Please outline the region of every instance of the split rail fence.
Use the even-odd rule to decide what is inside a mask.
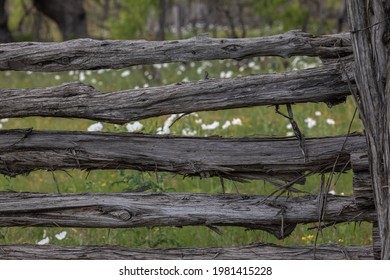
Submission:
[[[214,176],[234,180],[269,180],[286,182],[285,187],[305,183],[305,177],[309,174],[339,171],[354,169],[353,197],[329,196],[325,190],[319,194],[288,198],[232,194],[170,193],[113,193],[61,194],[0,192],[0,227],[58,226],[64,227],[122,228],[160,226],[236,226],[267,231],[279,238],[287,237],[298,224],[316,223],[320,220],[325,224],[365,221],[376,223],[376,217],[368,165],[365,136],[357,135],[305,139],[304,154],[298,138],[245,138],[181,137],[125,133],[54,131],[40,131],[29,129],[0,130],[0,173],[11,176],[28,173],[35,170],[93,169],[132,169],[142,171],[165,171],[191,176],[210,177]],[[266,105],[279,105],[312,102],[322,102],[333,105],[344,101],[356,87],[353,72],[353,61],[350,34],[315,36],[298,31],[291,31],[280,35],[256,38],[236,39],[216,39],[200,36],[191,39],[159,42],[137,41],[104,41],[81,39],[57,43],[35,43],[31,42],[0,44],[0,70],[33,71],[46,71],[93,70],[107,68],[116,69],[134,65],[224,59],[241,59],[262,56],[318,56],[325,62],[323,66],[307,70],[223,79],[207,78],[192,82],[181,82],[166,86],[109,92],[102,92],[86,84],[75,82],[47,88],[1,89],[0,118],[36,116],[90,119],[118,124],[163,115]],[[319,245],[282,247],[270,244],[259,244],[222,248],[195,248],[141,249],[106,246],[45,246],[16,244],[0,246],[0,258],[9,259],[228,259],[373,259],[375,251],[372,246]]]

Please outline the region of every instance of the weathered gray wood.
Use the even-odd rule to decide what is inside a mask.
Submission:
[[[226,194],[165,193],[108,193],[66,194],[24,193],[2,192],[0,196],[0,227],[19,226],[53,226],[76,227],[110,227],[114,228],[168,226],[239,226],[247,228],[264,230],[274,235],[278,238],[283,238],[289,235],[298,223],[312,223],[318,221],[318,201],[317,196],[283,197],[268,197],[252,195]],[[376,217],[375,209],[357,209],[353,197],[328,196],[324,217],[324,221],[330,223],[360,221],[374,221]]]
[[[370,175],[369,168],[368,156],[366,151],[355,151],[351,153],[351,165],[353,172],[353,195],[355,199],[356,204],[360,207],[374,207],[374,198],[372,186],[372,179]]]
[[[238,39],[230,39],[210,38],[206,36],[198,36],[192,39],[169,41],[114,41],[110,40],[102,41],[87,39],[80,39],[57,43],[43,43],[31,42],[0,44],[0,70],[43,71],[64,71],[80,69],[121,68],[133,65],[206,60],[225,59],[240,59],[258,56],[275,56],[288,57],[296,55],[319,56],[326,58],[336,58],[351,54],[350,34],[340,34],[316,37],[300,31],[291,31],[280,35],[265,37]]]
[[[350,153],[355,150],[365,148],[365,139],[361,136],[349,136],[342,151],[345,136],[334,137],[306,139],[306,158],[303,157],[298,140],[290,138],[229,138],[209,137],[205,138],[150,135],[127,133],[94,133],[55,131],[12,130],[0,130],[0,173],[12,176],[40,169],[52,170],[72,168],[87,169],[132,169],[144,171],[163,171],[176,172],[183,175],[207,177],[212,176],[219,176],[231,179],[256,179],[277,178],[290,181],[303,182],[299,179],[304,172],[325,172],[331,170],[337,158],[336,170],[349,168]]]
[[[373,1],[361,0],[359,1],[347,1],[348,12],[352,39],[352,43],[355,60],[355,78],[359,92],[355,97],[364,126],[367,139],[367,148],[369,159],[375,203],[378,215],[378,223],[381,242],[381,259],[390,259],[390,54],[389,48],[390,44],[390,1]]]
[[[48,116],[78,118],[85,118],[116,123],[121,123],[174,113],[189,113],[193,112],[265,105],[311,102],[325,102],[329,104],[336,104],[343,101],[350,92],[344,73],[340,69],[340,65],[330,65],[322,67],[301,71],[250,76],[227,79],[211,79],[165,86],[105,93],[78,82],[64,84],[56,87],[33,89],[0,89],[0,117]]]
[[[364,207],[369,208],[367,207],[373,208],[375,207],[374,200],[374,196],[372,186],[372,179],[368,170],[366,171],[358,171],[354,172],[353,177],[353,196],[355,197],[355,201],[358,206],[363,208]]]
[[[309,259],[326,260],[334,260],[338,259],[350,260],[373,259],[372,246],[353,246],[345,247],[338,245],[318,245],[314,251],[313,245],[305,246],[294,246],[284,247],[271,244],[258,243],[250,245],[230,247],[190,248],[147,249],[130,248],[114,246],[55,246],[49,245],[45,246],[33,245],[0,245],[0,259],[18,259],[23,260],[32,259],[37,260],[47,259],[68,260],[91,259],[117,260],[121,259],[128,260],[228,260],[234,259],[241,260],[253,260],[257,259],[272,260],[305,260]]]

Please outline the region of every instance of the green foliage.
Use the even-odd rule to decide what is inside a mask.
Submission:
[[[265,0],[263,1],[255,1],[255,6],[254,11],[261,17],[264,24],[269,25],[280,25],[284,31],[295,29],[301,29],[306,18],[308,14],[308,8],[302,5],[299,0]]]
[[[155,11],[154,15],[158,15],[158,0],[124,0],[120,3],[122,4],[122,8],[119,13],[118,18],[110,18],[109,25],[112,39],[132,39],[141,37],[146,38],[151,36],[150,30],[147,30],[147,22],[148,18],[151,14],[151,11]]]

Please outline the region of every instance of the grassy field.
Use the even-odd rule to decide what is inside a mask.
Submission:
[[[160,85],[201,79],[207,70],[210,78],[226,78],[244,75],[303,69],[320,65],[320,61],[314,58],[299,57],[286,60],[275,58],[258,58],[240,61],[224,61],[168,64],[133,67],[116,71],[75,71],[56,73],[0,72],[0,87],[15,88],[52,86],[71,81],[81,81],[103,91],[115,91],[123,89]],[[220,228],[224,234],[219,235],[204,227],[119,229],[36,228],[0,228],[0,244],[21,243],[45,243],[63,245],[119,245],[133,247],[225,246],[263,242],[270,242],[283,245],[313,244],[316,230],[309,230],[313,225],[299,225],[291,236],[281,241],[262,231],[247,231],[241,228]],[[93,171],[88,174],[84,171],[70,170],[69,175],[60,171],[54,173],[61,192],[119,192],[133,189],[146,182],[153,186],[153,191],[217,193],[222,191],[219,179],[184,178],[167,173],[153,174],[125,170],[115,171]],[[213,112],[198,112],[183,118],[172,126],[170,133],[174,135],[190,135],[203,136],[218,135],[226,137],[253,136],[282,136],[291,135],[292,131],[287,120],[275,112],[275,107],[255,107]],[[355,108],[352,100],[349,97],[346,103],[330,108],[323,104],[293,105],[295,118],[306,137],[324,136],[346,134]],[[367,223],[350,223],[324,229],[319,236],[318,243],[340,243],[346,245],[360,245],[371,244],[371,225]],[[88,127],[96,122],[86,120],[46,118],[30,118],[1,120],[2,129],[24,128],[31,127],[38,129],[87,131]],[[0,175],[0,190],[6,190],[32,192],[57,192],[52,172],[36,171],[28,175],[11,178]],[[247,183],[225,182],[226,192],[248,194],[269,194],[274,188],[260,180]],[[331,187],[338,195],[352,195],[352,174],[348,172],[342,175]],[[143,133],[157,133],[170,116],[162,116],[141,121]],[[319,188],[319,174],[308,178],[307,184],[299,188],[315,194]],[[103,123],[103,131],[127,131],[126,125],[120,126]],[[357,118],[352,122],[352,131],[362,131],[361,121]]]

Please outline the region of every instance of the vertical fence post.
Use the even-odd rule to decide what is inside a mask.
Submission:
[[[364,125],[367,142],[371,176],[377,214],[381,249],[381,259],[390,259],[390,222],[389,218],[390,206],[390,142],[390,58],[389,54],[390,48],[390,1],[378,0],[373,1],[367,0],[347,0],[353,50],[355,58],[355,75],[358,91],[355,98]]]

